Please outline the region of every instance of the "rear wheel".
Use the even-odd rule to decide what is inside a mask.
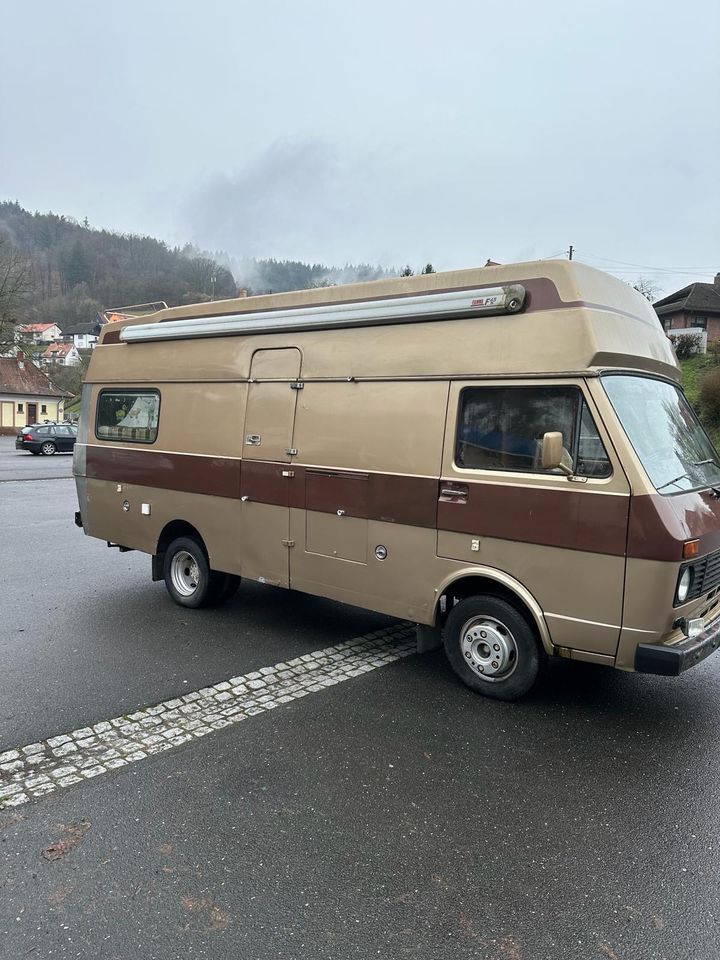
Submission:
[[[41,446],[41,454],[49,456],[54,455],[56,451],[56,445],[51,441],[45,441]]]
[[[454,670],[463,682],[474,691],[495,699],[515,700],[527,693],[535,683],[547,659],[534,628],[520,611],[506,600],[490,595],[479,595],[462,600],[452,608],[445,625],[445,652]]]
[[[237,591],[241,579],[232,575],[210,570],[204,546],[192,537],[181,537],[172,542],[166,551],[163,570],[166,587],[172,599],[180,605],[189,608],[195,608],[215,606],[225,602]]]

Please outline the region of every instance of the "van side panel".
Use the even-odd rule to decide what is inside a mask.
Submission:
[[[427,589],[438,573],[433,562],[437,501],[437,482],[441,460],[448,387],[445,381],[409,381],[401,382],[307,382],[298,397],[294,444],[298,452],[291,484],[291,537],[295,542],[290,558],[291,587],[423,621],[432,617],[432,599]],[[376,548],[384,548],[387,559],[377,559]]]

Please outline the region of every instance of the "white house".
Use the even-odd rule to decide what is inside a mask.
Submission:
[[[97,342],[103,324],[97,319],[95,320],[65,325],[62,332],[64,340],[71,340],[76,348],[80,350],[93,348]]]
[[[56,341],[62,339],[63,334],[59,326],[54,323],[36,323],[32,324],[28,324],[20,328],[19,333],[30,338],[37,343],[43,343]]]
[[[73,342],[54,342],[49,344],[45,349],[41,355],[41,362],[45,365],[54,363],[65,366],[75,366],[79,364],[81,360],[79,352]]]

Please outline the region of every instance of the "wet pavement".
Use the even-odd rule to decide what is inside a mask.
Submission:
[[[179,957],[238,958],[475,957],[502,960],[713,958],[720,955],[718,849],[720,656],[675,680],[619,673],[565,661],[553,664],[543,685],[521,703],[504,704],[478,698],[458,683],[440,652],[388,662],[194,739],[0,813],[0,957],[172,960]],[[0,564],[2,587],[0,630],[0,753],[127,715],[237,677],[314,655],[397,624],[387,618],[326,601],[247,583],[227,607],[212,612],[181,610],[149,578],[149,557],[110,550],[73,527],[74,495],[72,480],[0,483]]]

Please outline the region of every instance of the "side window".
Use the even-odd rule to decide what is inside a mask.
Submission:
[[[158,391],[152,390],[121,390],[102,390],[98,400],[96,422],[96,435],[98,439],[129,442],[152,443],[157,439],[160,398]]]
[[[35,432],[39,435],[48,435],[50,431],[48,427],[39,427]]]
[[[542,473],[542,440],[545,432],[562,432],[566,463],[578,474],[597,477],[610,475],[610,464],[594,424],[580,392],[576,387],[541,386],[537,387],[482,387],[465,389],[461,395],[455,458],[456,464],[464,468]]]
[[[576,470],[579,476],[597,477],[601,478],[611,476],[611,465],[606,451],[586,403],[583,400],[583,406],[576,464]]]
[[[55,429],[56,436],[57,435],[66,437],[73,436],[69,427],[63,426],[57,426]]]

